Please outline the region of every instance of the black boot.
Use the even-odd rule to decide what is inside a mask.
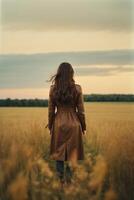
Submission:
[[[57,177],[58,175],[61,185],[62,188],[64,184],[64,161],[57,160],[56,163]]]
[[[66,178],[66,182],[67,184],[71,184],[72,183],[73,171],[72,171],[70,166],[69,165],[68,163],[66,166],[66,170],[65,174]]]

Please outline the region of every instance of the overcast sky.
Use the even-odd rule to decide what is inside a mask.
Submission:
[[[61,30],[65,31],[66,30],[76,30],[80,31],[87,30],[104,30],[117,31],[121,31],[125,32],[133,30],[132,21],[133,8],[132,7],[133,0],[73,0],[18,0],[2,0],[2,22],[5,28],[12,30],[31,30],[42,31],[57,30],[57,31]]]
[[[134,73],[134,14],[134,0],[18,0],[1,0],[1,22],[0,26],[1,32],[0,79],[0,98],[10,97],[13,98],[44,98],[48,97],[48,92],[50,84],[45,82],[49,77],[55,73],[59,64],[64,61],[70,62],[73,66],[75,71],[75,78],[76,82],[82,85],[84,93],[134,93],[134,83],[133,79]]]

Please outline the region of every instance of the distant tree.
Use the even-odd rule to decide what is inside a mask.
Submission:
[[[134,95],[132,94],[84,94],[83,97],[85,102],[134,102]],[[39,98],[31,99],[15,99],[7,98],[5,99],[0,99],[0,107],[10,107],[8,106],[17,107],[47,107],[48,105],[48,99],[37,99]]]

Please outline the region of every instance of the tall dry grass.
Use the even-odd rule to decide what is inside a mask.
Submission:
[[[44,129],[47,122],[47,108],[1,108],[0,113],[0,200],[45,200],[67,199],[71,200],[76,199],[81,200],[85,199],[98,200],[134,200],[134,158],[133,154],[134,150],[134,122],[133,124],[134,114],[133,112],[134,106],[133,104],[111,103],[90,103],[85,104],[87,125],[87,139],[83,138],[84,142],[85,152],[86,157],[84,162],[80,162],[73,166],[74,171],[73,184],[65,187],[63,191],[60,190],[58,180],[55,171],[55,165],[54,161],[49,160],[49,148],[50,136],[48,130]]]

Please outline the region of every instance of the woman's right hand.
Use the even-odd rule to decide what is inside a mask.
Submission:
[[[85,129],[83,132],[83,136],[84,134],[86,137],[87,133]]]
[[[51,134],[51,129],[49,129],[48,123],[45,127],[46,128],[48,128],[49,132],[50,136]]]

